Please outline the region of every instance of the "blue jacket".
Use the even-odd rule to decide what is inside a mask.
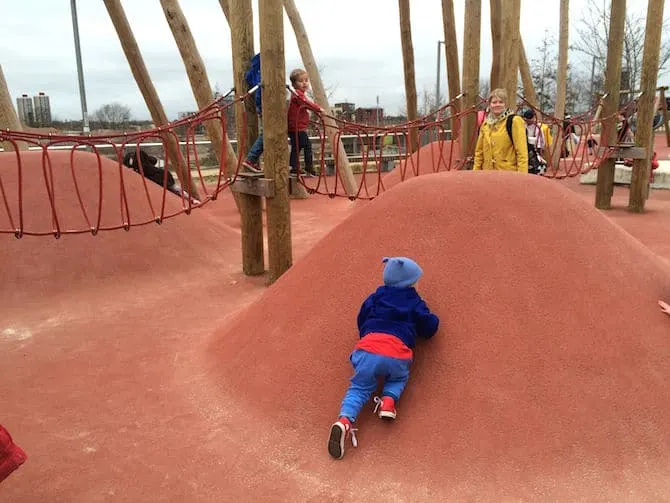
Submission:
[[[383,333],[392,335],[401,339],[406,346],[412,349],[415,345],[417,335],[428,339],[435,334],[439,325],[439,318],[431,312],[414,287],[401,288],[385,286],[381,286],[366,299],[362,305],[357,319],[359,331],[361,338],[370,333]]]
[[[250,89],[255,86],[261,84],[261,70],[260,53],[252,57],[250,61],[250,67],[245,76],[246,81]],[[255,100],[257,113],[261,115],[262,109],[261,87],[255,92]]]

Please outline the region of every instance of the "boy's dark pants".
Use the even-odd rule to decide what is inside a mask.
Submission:
[[[301,170],[304,172],[313,173],[313,157],[312,146],[306,131],[299,131],[297,132],[289,132],[289,138],[291,146],[290,161],[290,165],[293,171],[297,171],[299,151],[304,149],[304,165]]]

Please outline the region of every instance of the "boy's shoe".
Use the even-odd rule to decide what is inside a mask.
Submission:
[[[378,417],[384,419],[396,419],[396,413],[395,402],[393,398],[388,396],[381,397],[383,398],[376,397],[374,398],[375,406],[374,412],[378,412]]]
[[[242,166],[248,171],[256,173],[262,173],[263,171],[260,167],[259,165],[247,160],[246,160],[242,162]]]
[[[343,459],[345,449],[344,447],[346,438],[351,435],[353,447],[357,447],[357,440],[355,434],[355,432],[349,419],[345,417],[340,417],[338,421],[334,423],[331,427],[328,443],[328,453],[335,459]]]

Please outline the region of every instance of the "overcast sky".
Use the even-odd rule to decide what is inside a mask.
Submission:
[[[296,0],[326,87],[335,91],[330,102],[350,101],[359,106],[374,106],[377,97],[387,113],[394,114],[404,106],[404,84],[397,1],[390,0]],[[42,91],[50,96],[53,116],[58,119],[81,118],[70,2],[66,0],[0,0],[0,61],[13,99],[25,92],[31,96]],[[148,118],[149,114],[132,75],[102,0],[78,0],[77,4],[88,109],[90,113],[105,103],[117,101],[130,107],[134,118]],[[196,106],[181,59],[158,0],[124,0],[123,5],[148,69],[170,120],[176,119],[177,112],[195,110]],[[229,30],[218,0],[180,0],[206,66],[211,84],[225,92],[232,87],[232,69]],[[440,0],[411,0],[411,11],[417,90],[435,90],[437,41],[444,38]],[[559,0],[522,0],[522,35],[529,57],[533,58],[546,30],[557,36],[559,20]],[[481,73],[487,76],[491,65],[489,1],[483,0]],[[290,23],[284,18],[286,71],[302,65]],[[587,0],[570,0],[571,40]],[[455,0],[455,11],[460,53],[463,39],[463,0]],[[444,57],[441,63],[441,92],[447,89]],[[255,13],[256,49],[258,44],[257,2],[253,1]],[[571,52],[571,61],[575,63],[579,54]]]

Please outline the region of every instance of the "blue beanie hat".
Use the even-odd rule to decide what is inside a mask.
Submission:
[[[408,287],[417,282],[423,273],[421,268],[414,260],[404,257],[384,257],[382,262],[386,264],[383,273],[383,278],[385,286],[397,287],[401,288]]]

